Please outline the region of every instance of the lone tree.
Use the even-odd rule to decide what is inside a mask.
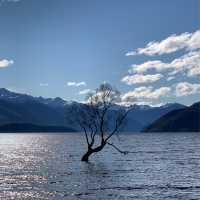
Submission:
[[[127,154],[127,151],[122,151],[114,144],[110,141],[112,136],[116,134],[121,128],[124,123],[126,116],[130,112],[131,108],[121,108],[115,104],[120,101],[120,92],[107,83],[103,83],[93,92],[88,94],[86,98],[86,103],[82,104],[78,104],[72,105],[68,111],[70,115],[70,123],[74,125],[78,125],[84,133],[87,145],[87,151],[82,157],[81,161],[86,161],[87,163],[91,155],[100,151],[107,145],[111,146],[119,152],[123,154]]]

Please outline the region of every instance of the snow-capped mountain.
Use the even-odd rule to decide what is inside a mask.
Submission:
[[[67,119],[72,116],[66,111],[72,107],[70,106],[79,106],[82,104],[78,102],[68,102],[59,97],[55,98],[34,97],[30,95],[13,92],[3,88],[0,88],[0,125],[4,124],[13,123],[29,123],[41,125],[47,125],[66,126],[70,127],[70,124],[67,124]],[[126,120],[126,124],[122,130],[130,132],[133,131],[139,131],[159,118],[163,115],[173,110],[183,108],[186,106],[179,104],[175,103],[171,103],[165,105],[156,107],[152,107],[147,105],[134,105]],[[117,109],[127,109],[127,107],[116,105],[113,110],[110,111],[110,117],[114,114]],[[71,127],[77,130],[80,128],[78,127]],[[110,120],[111,125],[112,127],[112,120]]]
[[[60,97],[52,98],[46,98],[39,96],[41,97],[34,97],[30,95],[18,93],[10,91],[4,88],[0,88],[0,100],[4,100],[12,102],[22,103],[28,101],[36,101],[52,107],[63,107],[65,106],[67,102],[61,98]]]

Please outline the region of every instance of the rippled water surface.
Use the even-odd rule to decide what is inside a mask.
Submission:
[[[156,200],[172,200],[176,199],[183,200],[196,200],[200,199],[200,134],[198,133],[145,134],[141,134],[122,135],[120,141],[113,139],[122,149],[132,151],[127,155],[122,155],[117,152],[111,147],[107,147],[103,152],[91,157],[91,163],[86,163],[80,162],[80,158],[85,148],[84,143],[84,139],[81,134],[0,134],[0,199],[5,200],[10,200],[53,199],[57,200],[68,199],[87,199],[85,200],[98,199],[107,200],[112,199],[116,200],[121,199]]]

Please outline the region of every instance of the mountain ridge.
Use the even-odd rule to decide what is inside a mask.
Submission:
[[[200,132],[200,102],[197,102],[188,107],[180,109],[174,110],[162,116],[151,124],[145,128],[144,128],[143,132]]]
[[[69,102],[62,99],[58,97],[52,98],[34,97],[30,95],[13,92],[1,87],[0,92],[0,125],[11,123],[27,123],[38,124],[44,126],[51,126],[49,125],[58,126],[65,126],[80,130],[80,127],[71,127],[71,124],[68,124],[66,119],[71,117],[70,115],[66,115],[66,111],[72,107],[70,106],[79,106],[83,103],[75,102]],[[122,131],[127,132],[133,131],[138,132],[151,123],[159,118],[163,115],[173,110],[181,108],[185,108],[186,106],[181,104],[175,103],[169,103],[158,107],[154,107],[147,105],[133,105],[133,108],[127,117],[126,123]],[[121,109],[128,109],[124,106],[116,105],[114,109],[110,111],[110,114],[114,113],[114,110]],[[111,127],[113,123],[111,119]]]

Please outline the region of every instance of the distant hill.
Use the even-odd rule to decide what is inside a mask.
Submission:
[[[59,108],[64,107],[67,103],[67,101],[63,100],[64,99],[58,97],[54,98],[44,98],[40,96],[41,97],[36,97],[30,96],[32,95],[18,93],[10,91],[4,88],[0,88],[0,100],[3,100],[8,101],[14,103],[23,103],[29,101],[33,101],[44,104],[51,107],[55,108]]]
[[[43,125],[47,125],[64,126],[65,124],[65,120],[64,113],[63,109],[57,109],[46,105],[34,100],[28,99],[27,101],[21,102],[13,102],[4,100],[0,100],[0,125],[11,123],[30,123]]]
[[[200,132],[200,102],[198,102],[189,107],[172,111],[163,116],[144,129],[144,132]]]
[[[124,131],[140,131],[145,127],[146,127],[156,120],[160,118],[162,116],[173,110],[184,108],[187,106],[181,104],[175,103],[169,103],[164,105],[156,107],[152,107],[147,105],[134,105],[133,109],[132,109],[127,117],[126,122],[126,126],[124,127]]]
[[[58,97],[54,98],[34,97],[30,95],[17,93],[8,90],[4,88],[0,88],[0,125],[17,123],[32,124],[36,124],[44,126],[65,126],[70,127],[73,129],[80,130],[80,127],[71,127],[71,124],[67,123],[67,119],[71,117],[71,113],[66,111],[72,107],[70,106],[81,106],[82,104],[78,102],[74,102],[66,101]],[[176,109],[185,108],[186,106],[176,103],[172,103],[161,106],[156,107],[152,107],[147,105],[135,105],[127,117],[124,125],[122,131],[127,132],[138,132],[165,114],[171,111]],[[109,112],[110,116],[109,126],[112,127],[114,126],[113,116],[114,116],[117,109],[126,109],[126,107],[116,105],[114,109]]]
[[[18,124],[8,124],[1,126],[0,127],[0,133],[16,133],[20,132],[21,133],[38,132],[75,132],[75,130],[70,128],[65,127],[53,126],[43,126],[31,124],[16,123]]]

